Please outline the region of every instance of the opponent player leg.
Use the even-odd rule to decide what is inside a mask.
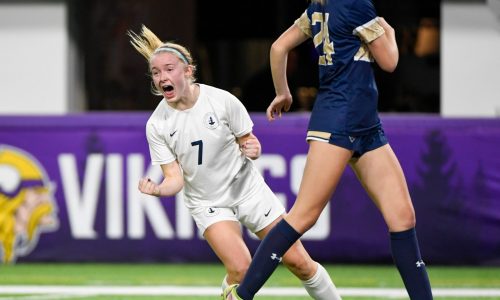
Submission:
[[[320,264],[314,261],[299,240],[293,244],[289,250],[283,255],[283,263],[294,275],[300,279],[302,284],[308,293],[313,299],[320,300],[340,300],[341,298],[334,284],[325,268]],[[281,216],[271,224],[255,234],[262,240],[268,233],[282,218]]]
[[[309,230],[317,221],[324,208],[330,199],[352,155],[352,151],[346,149],[338,146],[323,142],[315,141],[310,141],[310,146],[303,175],[296,200],[289,212],[285,217],[286,221],[298,232],[302,234]]]
[[[362,184],[382,214],[390,232],[392,255],[411,299],[425,300],[432,299],[432,293],[426,269],[421,257],[415,229],[415,214],[405,178],[401,167],[395,155],[390,146],[386,144],[361,156],[357,161],[351,164]]]
[[[246,276],[236,290],[238,295],[245,300],[252,299],[257,292],[261,288],[277,267],[280,261],[274,258],[281,258],[286,251],[299,239],[302,234],[314,225],[322,211],[328,202],[352,154],[349,150],[329,144],[316,141],[311,141],[304,172],[297,199],[288,215],[273,228],[259,246],[255,254]]]

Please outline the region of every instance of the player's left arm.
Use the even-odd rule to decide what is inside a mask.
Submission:
[[[259,140],[252,132],[253,122],[248,112],[240,100],[232,95],[227,98],[226,105],[229,123],[229,128],[234,136],[236,137],[236,142],[239,146],[240,149],[245,156],[253,160],[257,159],[261,154],[261,145]]]
[[[395,32],[394,28],[389,25],[383,17],[378,17],[377,20],[378,24],[383,28],[385,33],[369,43],[368,45],[370,52],[381,69],[388,72],[393,72],[398,64],[399,54],[398,47],[396,41]]]
[[[241,150],[244,154],[244,155],[253,160],[257,159],[261,154],[261,146],[260,142],[256,136],[252,133],[249,133],[237,138],[237,142],[239,145]]]

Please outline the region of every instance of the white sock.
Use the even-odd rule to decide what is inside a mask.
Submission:
[[[222,288],[222,292],[224,292],[224,291],[229,285],[227,281],[227,273],[223,279],[221,287]]]
[[[311,278],[305,281],[302,281],[302,283],[308,293],[313,299],[320,300],[341,300],[340,296],[335,285],[334,284],[325,268],[320,264],[318,262],[318,268],[316,274]]]

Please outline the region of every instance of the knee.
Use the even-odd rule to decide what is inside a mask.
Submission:
[[[288,269],[298,278],[303,281],[307,280],[314,276],[316,263],[309,257],[306,257],[295,255],[291,257],[286,255],[283,258],[283,262]]]
[[[317,222],[319,217],[319,214],[318,217],[309,217],[305,218],[305,222],[304,224],[305,230],[302,232],[305,232],[312,228]]]
[[[298,214],[292,215],[292,213],[291,213],[286,217],[286,221],[294,228],[299,232],[301,233],[305,233],[306,232],[314,226],[318,220],[321,213],[321,210],[316,211],[311,211],[307,214]]]
[[[391,232],[392,231],[396,232],[399,231],[403,231],[408,229],[413,228],[416,226],[416,218],[414,210],[412,207],[398,211],[397,218],[394,219],[396,220],[391,223],[393,224],[388,224]]]
[[[242,264],[244,263],[232,266],[227,269],[227,280],[229,284],[240,283],[244,277],[248,269],[250,263],[246,264]]]
[[[412,206],[411,208],[406,209],[401,218],[402,226],[406,227],[405,228],[405,229],[409,229],[415,227],[416,223],[416,219],[415,212]]]

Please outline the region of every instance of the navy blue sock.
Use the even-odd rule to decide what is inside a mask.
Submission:
[[[263,240],[257,249],[255,254],[244,278],[237,288],[237,292],[240,297],[245,300],[251,300],[258,291],[270,277],[281,261],[282,257],[291,246],[302,236],[297,232],[283,219],[273,228]]]
[[[398,269],[411,300],[424,300],[433,299],[431,288],[425,265],[421,257],[415,229],[414,227],[408,230],[399,232],[390,232],[392,254],[395,264]]]

